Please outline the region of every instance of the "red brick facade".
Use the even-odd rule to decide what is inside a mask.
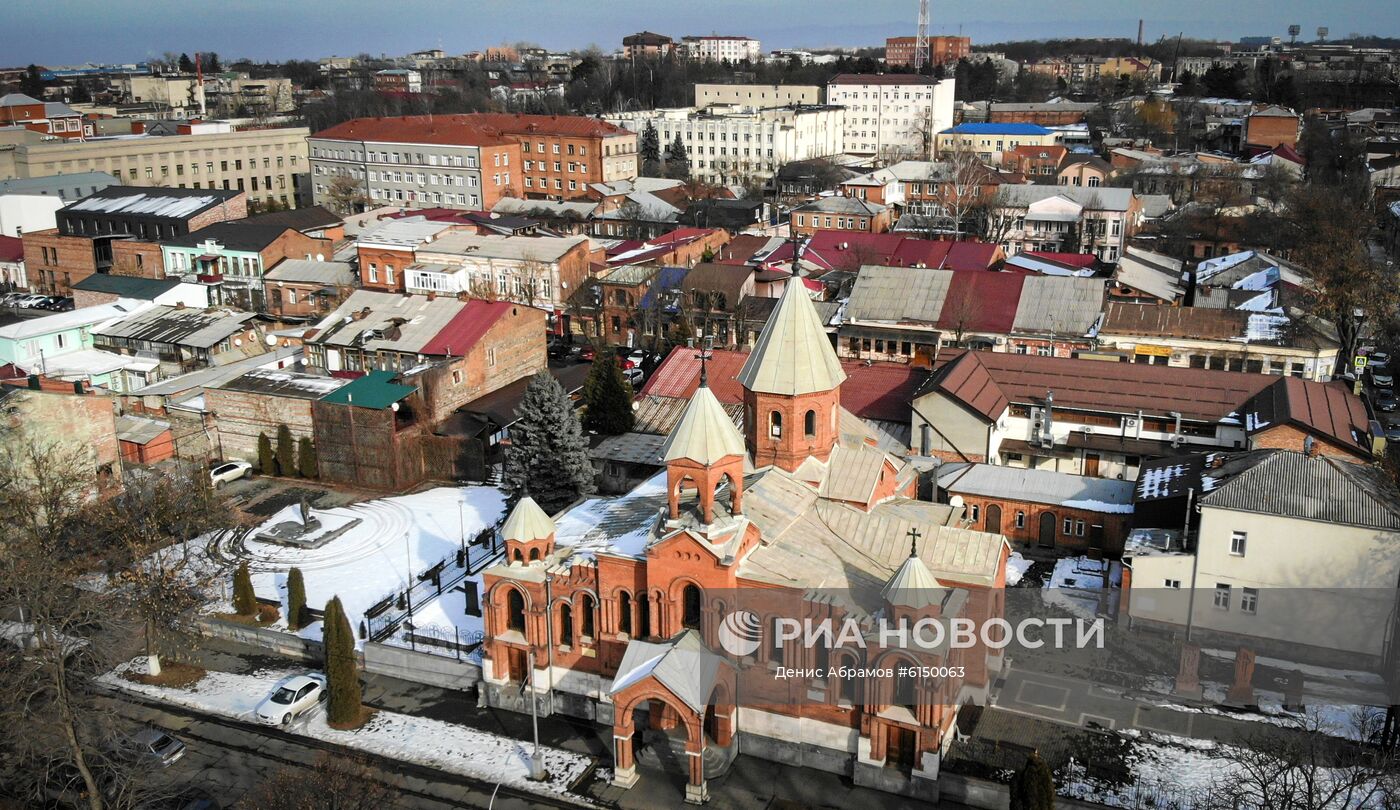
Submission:
[[[1121,554],[1131,520],[1132,514],[1113,514],[1007,498],[998,498],[962,493],[953,488],[948,494],[961,496],[972,517],[975,510],[975,519],[969,528],[1003,534],[1012,542],[1060,551],[1083,551],[1098,549],[1112,556]],[[1052,529],[1042,538],[1042,529],[1052,525]]]

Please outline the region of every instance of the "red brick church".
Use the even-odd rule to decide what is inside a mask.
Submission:
[[[529,682],[539,710],[586,718],[614,728],[615,784],[628,788],[639,779],[635,761],[650,746],[671,751],[688,771],[687,802],[707,801],[706,780],[724,772],[737,753],[845,774],[856,783],[919,798],[936,799],[940,758],[951,738],[959,705],[984,697],[1002,662],[993,651],[945,649],[914,656],[902,650],[780,642],[773,631],[782,611],[856,620],[865,629],[878,620],[925,616],[1000,616],[1009,545],[1003,536],[972,530],[961,508],[917,500],[917,473],[904,459],[877,447],[875,436],[839,403],[845,375],[803,285],[789,284],[737,378],[746,392],[742,434],[703,381],[661,452],[665,470],[624,496],[590,498],[551,518],[527,497],[512,511],[502,529],[508,558],[484,574],[487,603],[482,692],[489,705],[528,711],[523,683]],[[963,676],[934,679],[824,676],[773,678],[780,668],[827,670],[876,669],[902,663],[959,667]],[[757,619],[759,641],[740,658],[721,648],[724,622],[741,607]]]

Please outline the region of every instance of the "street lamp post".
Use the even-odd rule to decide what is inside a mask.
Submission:
[[[527,676],[534,744],[533,753],[531,759],[531,771],[530,778],[535,781],[543,781],[545,774],[542,750],[539,739],[537,699],[534,686],[535,662],[535,653],[532,648],[529,654],[528,671]]]
[[[468,566],[468,557],[465,539],[465,526],[464,517],[465,495],[460,493],[457,502],[459,510],[459,523],[460,541],[461,565],[464,568]]]
[[[413,617],[412,589],[413,585],[413,572],[411,547],[409,533],[406,529],[404,535],[407,567],[406,570],[406,588],[405,593],[409,620],[412,621]]]

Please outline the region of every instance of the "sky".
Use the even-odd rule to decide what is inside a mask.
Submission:
[[[436,46],[455,54],[506,42],[530,41],[558,51],[596,44],[609,51],[619,48],[622,35],[645,29],[678,37],[691,34],[739,34],[760,38],[764,48],[882,45],[885,36],[914,34],[918,0],[608,0],[178,0],[8,0],[0,19],[0,66],[138,61],[170,52],[216,51],[224,60],[241,57],[272,60],[366,53],[399,55]],[[1147,40],[1184,32],[1188,37],[1237,39],[1241,36],[1285,36],[1288,24],[1297,22],[1309,36],[1319,26],[1329,26],[1333,39],[1355,33],[1400,36],[1400,15],[1393,0],[1246,0],[1232,3],[1208,0],[930,0],[930,33],[963,33],[978,43],[1071,36],[1136,36],[1138,17],[1144,18]]]

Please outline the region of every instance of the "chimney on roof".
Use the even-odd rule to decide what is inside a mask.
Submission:
[[[429,290],[426,295],[428,301],[434,301],[436,297],[436,291],[432,290]]]

